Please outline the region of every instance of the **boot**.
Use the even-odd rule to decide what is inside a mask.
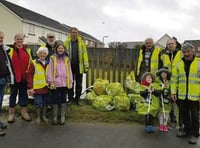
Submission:
[[[53,106],[53,120],[52,124],[55,125],[57,125],[57,121],[58,111],[58,106],[59,105],[55,104]]]
[[[15,107],[10,107],[9,109],[8,122],[9,123],[13,123],[15,120]]]
[[[66,104],[64,103],[65,104],[61,104],[61,118],[60,125],[64,125],[65,124],[65,120],[66,108]]]
[[[48,118],[47,120],[46,115],[47,107],[46,106],[42,108],[42,118],[43,122],[48,123]]]
[[[37,116],[35,122],[37,125],[40,125],[41,121],[41,108],[36,108],[36,112]]]
[[[21,113],[22,119],[29,122],[30,120],[31,122],[31,119],[27,111],[27,107],[22,107],[21,109]]]
[[[0,136],[4,136],[5,135],[5,131],[4,130],[0,128]]]
[[[80,97],[76,97],[75,99],[76,103],[78,106],[82,106],[81,102],[80,101]]]

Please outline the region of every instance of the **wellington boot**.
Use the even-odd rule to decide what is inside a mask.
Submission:
[[[66,108],[66,104],[64,103],[65,104],[61,104],[61,117],[60,124],[63,125],[65,124],[66,118],[65,120]]]
[[[47,107],[43,107],[42,110],[42,119],[44,123],[48,123],[48,118],[47,120],[46,115]]]
[[[52,124],[55,125],[59,124],[58,123],[57,119],[58,117],[58,105],[56,104],[54,105],[53,106],[53,120]]]
[[[41,108],[36,108],[36,112],[37,116],[35,122],[38,126],[39,125],[41,124]]]

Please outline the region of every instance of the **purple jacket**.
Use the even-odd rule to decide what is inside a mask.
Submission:
[[[47,79],[49,84],[52,85],[50,84],[55,84],[56,87],[67,87],[67,76],[66,72],[67,70],[68,69],[70,77],[70,82],[72,87],[73,79],[73,77],[71,67],[70,60],[65,66],[64,59],[64,58],[61,58],[56,57],[57,59],[56,73],[55,82],[54,81],[54,76],[53,78],[54,70],[54,66],[53,62],[54,64],[53,58],[50,58],[49,67],[47,75]],[[64,57],[67,58],[69,57]]]

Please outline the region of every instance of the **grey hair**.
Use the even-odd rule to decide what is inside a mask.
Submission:
[[[183,44],[182,47],[182,51],[185,50],[190,50],[194,51],[194,46],[191,44],[187,42]]]

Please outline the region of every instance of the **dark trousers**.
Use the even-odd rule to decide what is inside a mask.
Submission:
[[[190,135],[198,137],[199,135],[199,102],[197,101],[181,100],[179,100],[179,111],[183,119],[184,129],[185,132],[189,135]]]
[[[153,125],[154,118],[151,114],[147,114],[146,116],[145,114],[145,123],[146,127],[148,125]]]
[[[9,100],[9,107],[15,107],[16,105],[16,99],[18,93],[18,97],[19,99],[18,104],[23,107],[23,106],[27,106],[28,102],[27,86],[27,84],[23,82],[19,82],[21,83],[15,83],[14,85],[10,85],[11,92]]]
[[[57,87],[56,89],[52,91],[53,95],[53,99],[52,97],[53,101],[52,99],[53,104],[62,104],[66,103],[66,99],[67,91],[68,91],[67,87]]]
[[[5,79],[0,79],[0,114],[1,116],[2,106],[2,105],[4,94],[6,84]]]
[[[82,89],[82,84],[83,74],[78,73],[74,73],[73,76],[73,82],[74,80],[73,85],[73,86],[70,90],[69,88],[69,92],[68,97],[70,101],[73,99],[74,95],[74,87],[75,87],[75,101],[79,101],[81,95]],[[75,82],[75,86],[74,86],[74,82]]]

